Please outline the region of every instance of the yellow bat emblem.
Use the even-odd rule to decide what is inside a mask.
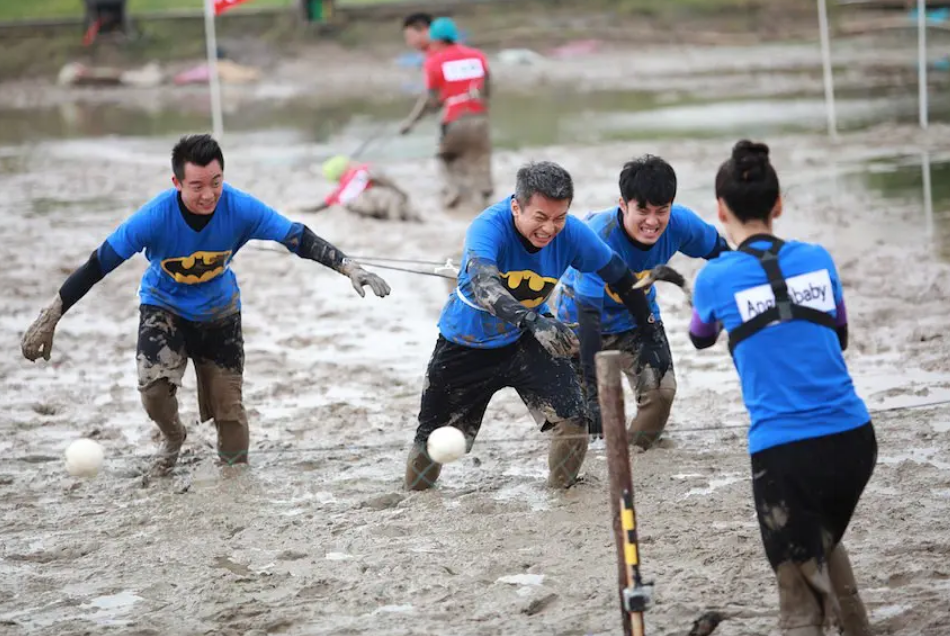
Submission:
[[[542,276],[529,270],[522,270],[499,274],[516,300],[528,308],[534,308],[544,303],[555,287],[558,281],[557,279]]]
[[[609,297],[617,303],[619,304],[623,304],[622,300],[614,291],[610,289],[609,285],[605,285],[605,290]],[[640,272],[635,273],[635,277],[639,280],[646,278],[650,274],[652,270],[645,270]],[[642,288],[645,294],[648,294],[653,283],[646,285]]]
[[[178,283],[187,284],[197,284],[206,282],[222,274],[225,270],[231,250],[221,252],[198,251],[186,257],[167,258],[161,262],[162,269]]]

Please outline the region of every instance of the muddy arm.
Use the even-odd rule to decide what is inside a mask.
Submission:
[[[318,236],[304,224],[294,222],[289,233],[282,243],[291,251],[301,257],[318,262],[333,270],[343,273],[343,267],[346,256],[340,249]]]
[[[430,90],[420,96],[412,110],[400,128],[400,132],[404,133],[409,131],[425,114],[438,110],[441,104],[438,98],[438,92]]]
[[[476,302],[493,315],[507,322],[519,327],[524,327],[524,319],[531,311],[513,297],[501,281],[499,270],[495,264],[483,259],[474,259],[469,262],[468,269],[471,279],[471,283]]]

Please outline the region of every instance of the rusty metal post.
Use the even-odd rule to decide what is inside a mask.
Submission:
[[[610,487],[611,514],[617,549],[619,598],[622,614],[624,636],[643,636],[645,632],[643,613],[648,597],[644,592],[639,575],[639,558],[633,509],[633,492],[622,382],[620,351],[603,351],[596,354],[596,366],[599,400],[606,447]]]

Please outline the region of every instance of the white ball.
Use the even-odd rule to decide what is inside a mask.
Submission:
[[[452,426],[446,426],[435,429],[430,435],[427,442],[427,451],[430,458],[437,463],[443,464],[455,461],[464,456],[466,449],[466,440],[464,435],[459,429]]]
[[[94,440],[86,438],[80,438],[71,443],[65,452],[66,468],[70,475],[77,477],[93,477],[97,475],[102,466],[104,458],[104,452],[102,446]]]

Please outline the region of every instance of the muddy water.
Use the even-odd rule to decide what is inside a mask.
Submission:
[[[168,183],[167,154],[175,135],[200,123],[170,113],[148,123],[107,110],[78,116],[72,129],[44,111],[25,116],[39,142],[0,147],[0,247],[3,251],[0,318],[0,452],[0,634],[617,634],[614,550],[608,516],[606,464],[602,446],[590,452],[583,483],[565,494],[546,491],[546,443],[511,390],[494,399],[472,455],[444,470],[439,490],[406,496],[399,483],[445,288],[439,280],[385,271],[395,293],[385,300],[356,297],[346,280],[309,262],[248,247],[234,263],[243,290],[247,364],[245,395],[252,427],[252,465],[244,471],[213,466],[213,430],[191,423],[182,464],[171,478],[144,484],[136,475],[156,444],[135,389],[136,284],[145,264],[140,256],[115,271],[63,319],[50,363],[30,364],[19,356],[18,337],[63,280],[131,210]],[[950,398],[947,328],[950,151],[944,126],[935,127],[928,155],[910,143],[914,128],[878,127],[832,146],[823,136],[791,129],[769,114],[764,124],[788,196],[780,234],[824,243],[836,257],[848,299],[853,335],[847,359],[859,391],[874,411],[881,449],[879,466],[846,540],[877,634],[946,635],[950,517],[950,408],[921,406]],[[685,335],[690,312],[678,290],[659,289],[681,385],[665,446],[633,457],[644,569],[657,586],[656,604],[647,615],[650,633],[682,633],[702,610],[720,608],[731,617],[717,632],[729,636],[775,634],[776,597],[752,510],[744,432],[747,421],[726,346],[697,354]],[[388,117],[382,105],[368,116],[297,124],[305,109],[262,130],[255,112],[229,119],[228,177],[354,254],[439,259],[456,249],[466,225],[440,211],[429,129],[376,151],[386,170],[408,187],[428,222],[414,227],[362,220],[335,210],[316,216],[295,211],[327,191],[310,167],[333,147],[354,147]],[[680,200],[711,220],[714,167],[726,156],[736,130],[727,126],[698,141],[684,125],[655,141],[594,142],[650,123],[616,103],[603,109],[604,134],[576,109],[560,115],[538,108],[520,116],[536,128],[499,118],[495,134],[509,134],[516,149],[497,152],[494,165],[500,188],[509,188],[514,168],[531,157],[562,161],[578,181],[575,213],[612,203],[618,167],[631,155],[650,151],[667,157],[679,172]],[[68,443],[81,434],[98,438],[108,452],[105,471],[93,481],[68,478],[60,456]],[[184,422],[198,418],[191,372],[181,394]],[[655,106],[650,112],[702,120],[685,105]],[[674,263],[692,278],[699,264],[678,256]]]

